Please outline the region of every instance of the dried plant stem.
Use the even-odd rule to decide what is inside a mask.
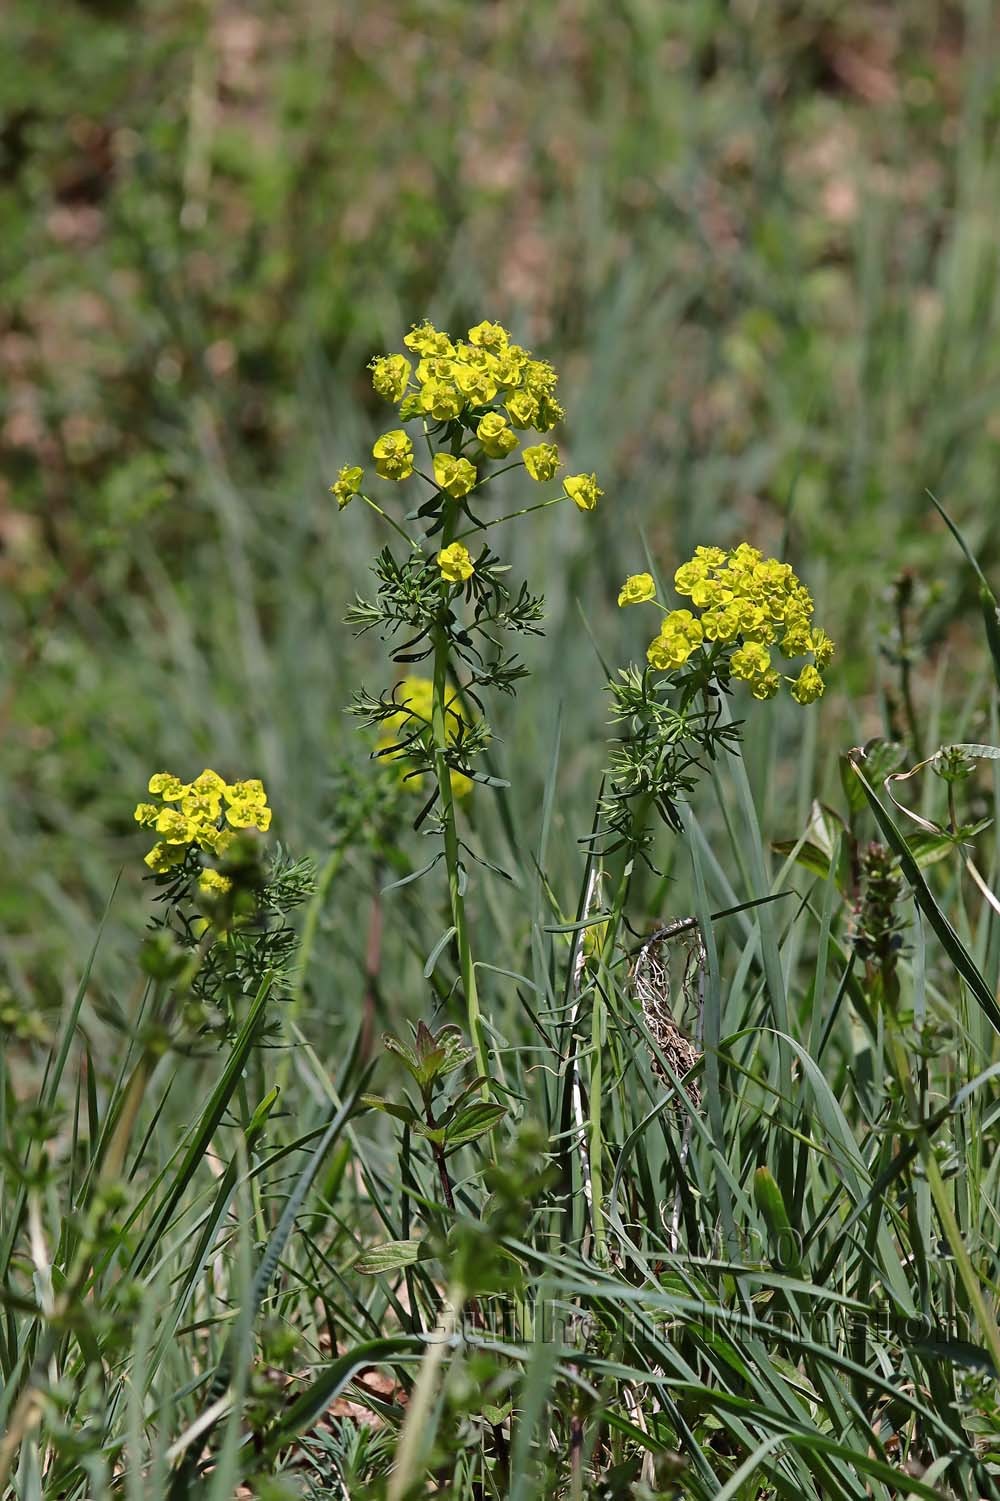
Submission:
[[[593,1194],[588,1147],[588,1131],[578,1057],[574,1048],[570,1062],[572,1085],[572,1103],[582,1170],[584,1194],[593,1220]],[[575,934],[575,947],[572,960],[573,966],[572,990],[574,999],[569,1034],[574,1038],[579,1014],[586,956],[582,932]],[[587,886],[583,910],[584,922],[590,916],[600,884],[600,873],[596,865],[591,871]]]
[[[670,943],[679,940],[687,951],[680,983],[685,1003],[690,1004],[696,986],[697,1026],[700,1039],[703,1013],[703,994],[707,959],[697,918],[680,918],[657,929],[641,947],[632,970],[632,992],[640,1004],[650,1035],[675,1075],[683,1078],[698,1061],[702,1054],[678,1026],[672,1012]],[[676,1251],[680,1240],[680,1223],[683,1201],[682,1186],[679,1180],[675,1192],[668,1233],[671,1250]],[[689,1113],[685,1120],[679,1159],[682,1170],[688,1159],[692,1134],[692,1120]],[[653,1070],[669,1088],[673,1079],[663,1068],[658,1055],[653,1052]],[[693,1081],[684,1086],[690,1102],[697,1108],[701,1099],[697,1083]]]
[[[612,968],[616,946],[633,877],[638,840],[636,836],[644,828],[653,800],[647,795],[638,800],[632,815],[633,836],[627,844],[624,863],[619,877],[602,947],[593,1004],[591,1038],[589,1090],[590,1124],[589,1141],[595,1257],[600,1263],[607,1260],[603,1196],[603,1054],[606,1024],[605,987],[613,983]]]

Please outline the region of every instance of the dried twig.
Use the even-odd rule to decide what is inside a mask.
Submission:
[[[655,1073],[670,1088],[672,1082],[661,1061],[660,1054],[675,1075],[680,1078],[689,1101],[696,1110],[701,1106],[701,1091],[695,1079],[685,1078],[699,1061],[702,1052],[679,1026],[673,1015],[671,959],[678,943],[684,954],[680,985],[684,1013],[694,1009],[696,1037],[701,1038],[707,956],[697,918],[680,918],[657,929],[641,947],[633,965],[631,979],[634,997],[640,1002],[647,1027],[657,1049],[650,1049]],[[670,1246],[673,1251],[678,1248],[682,1199],[679,1183],[675,1194],[670,1226]],[[689,1152],[692,1124],[690,1115],[686,1113],[679,1161],[683,1169]],[[675,1109],[679,1119],[683,1111],[678,1100]]]

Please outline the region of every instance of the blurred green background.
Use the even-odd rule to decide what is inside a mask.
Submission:
[[[562,761],[553,838],[567,861],[588,825],[607,735],[602,666],[642,650],[645,624],[613,608],[620,577],[651,560],[667,576],[697,542],[784,547],[819,599],[819,617],[843,646],[814,739],[840,749],[883,727],[893,675],[893,579],[912,568],[916,692],[940,717],[975,702],[979,672],[963,666],[981,625],[967,610],[968,575],[924,493],[943,498],[988,570],[999,558],[1000,377],[997,236],[998,14],[990,0],[908,6],[836,0],[599,0],[397,0],[69,1],[55,8],[8,0],[0,60],[0,372],[1,768],[0,962],[15,993],[54,1006],[73,983],[119,869],[124,869],[100,963],[134,951],[144,844],[130,817],[151,770],[263,775],[276,810],[275,829],[294,852],[322,854],[336,834],[343,775],[364,774],[367,747],[342,712],[353,688],[390,680],[381,644],[353,641],[340,621],[380,537],[358,506],[339,518],[326,490],[340,463],[362,461],[391,415],[373,398],[364,365],[424,315],[454,330],[494,317],[560,369],[568,421],[559,435],[570,470],[597,470],[607,496],[595,516],[546,512],[500,544],[548,596],[548,634],[528,652],[533,674],[515,705],[500,706],[497,758],[524,810],[535,808],[561,715]],[[788,778],[770,790],[768,837],[794,832],[807,789],[794,778],[803,720],[786,704],[767,729],[787,750]],[[347,883],[340,942],[353,942],[357,895]]]

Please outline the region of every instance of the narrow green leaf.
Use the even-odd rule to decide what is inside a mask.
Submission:
[[[976,575],[978,583],[978,594],[988,644],[998,684],[1000,684],[1000,606],[977,560],[966,543],[962,534],[937,498],[928,489],[927,494],[949,529]]]
[[[363,1254],[355,1264],[358,1271],[367,1275],[372,1275],[395,1270],[404,1266],[411,1265],[422,1259],[429,1259],[423,1242],[417,1239],[408,1239],[382,1243],[371,1248]]]
[[[411,1126],[416,1123],[418,1118],[413,1110],[408,1106],[393,1102],[375,1094],[365,1093],[359,1097],[359,1104],[390,1115]]]
[[[478,1102],[464,1110],[447,1126],[445,1133],[445,1142],[450,1149],[473,1141],[495,1129],[499,1122],[507,1113],[505,1107],[496,1103]]]
[[[768,1168],[762,1167],[757,1170],[754,1180],[754,1200],[765,1222],[771,1242],[772,1256],[776,1264],[783,1272],[793,1275],[800,1270],[799,1239],[790,1222],[785,1203],[779,1186]]]
[[[455,925],[450,925],[438,940],[428,956],[424,966],[423,973],[424,978],[428,978],[434,971],[439,957],[456,932]]]
[[[796,840],[774,841],[771,846],[774,852],[786,858],[792,855],[798,864],[812,873],[825,880],[829,873],[829,857],[817,846],[808,841],[801,844]]]

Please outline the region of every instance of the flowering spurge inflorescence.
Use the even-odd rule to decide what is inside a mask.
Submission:
[[[196,849],[217,857],[224,855],[236,837],[236,831],[251,828],[265,833],[270,826],[271,812],[262,782],[258,778],[228,783],[214,770],[207,768],[189,784],[169,772],[156,773],[149,779],[148,790],[157,802],[139,802],[134,811],[135,821],[162,836],[145,857],[145,863],[155,874],[162,875],[186,861],[190,850]],[[201,871],[200,883],[205,890],[225,891],[230,883],[210,866]]]
[[[716,547],[698,547],[692,559],[678,567],[673,577],[677,594],[690,598],[693,609],[664,610],[659,632],[647,649],[647,662],[656,672],[675,673],[700,655],[696,665],[724,683],[731,678],[745,681],[756,699],[772,698],[785,680],[794,699],[802,705],[816,701],[825,692],[821,671],[832,660],[835,645],[825,631],[812,625],[813,600],[788,563],[764,556],[746,542],[728,552]],[[619,596],[619,606],[655,601],[655,587],[649,574],[638,574],[626,579]],[[773,647],[786,659],[811,657],[795,677],[780,673],[774,665]]]
[[[605,800],[606,825],[619,839],[643,846],[651,839],[642,810],[651,801],[674,829],[680,826],[679,804],[689,794],[706,762],[739,745],[740,729],[725,717],[723,694],[735,679],[745,681],[756,699],[771,699],[785,681],[795,701],[808,705],[825,691],[821,671],[833,657],[834,644],[826,633],[812,624],[813,601],[791,567],[744,543],[729,551],[703,546],[673,574],[676,591],[693,606],[667,610],[657,602],[655,580],[646,572],[626,578],[617,599],[620,607],[649,603],[664,612],[659,631],[648,646],[646,669],[628,668],[611,684],[615,722],[625,727],[611,756],[610,790]],[[786,658],[810,657],[795,677],[782,674],[774,664],[774,652]]]
[[[357,601],[347,619],[362,631],[378,626],[390,634],[407,633],[395,659],[409,664],[443,651],[437,662],[451,679],[452,728],[437,735],[437,748],[458,789],[467,790],[470,771],[464,758],[489,742],[485,715],[466,712],[480,689],[493,686],[509,692],[522,671],[515,657],[504,654],[497,631],[536,632],[543,602],[523,585],[515,592],[485,538],[497,522],[568,500],[582,511],[594,510],[602,493],[593,474],[568,475],[553,495],[503,516],[486,516],[482,509],[495,474],[517,469],[535,484],[554,483],[563,463],[555,442],[521,443],[527,429],[547,435],[564,414],[555,394],[559,378],[551,365],[516,343],[500,324],[484,321],[469,329],[466,339],[456,338],[424,321],[402,339],[407,352],[378,356],[370,364],[375,392],[398,407],[398,423],[375,441],[372,452],[376,478],[392,486],[421,481],[430,489],[404,517],[388,515],[383,500],[368,491],[361,466],[345,465],[331,488],[341,510],[357,497],[378,512],[407,544],[407,556],[399,562],[387,548],[376,558],[377,598]],[[394,753],[408,762],[405,774],[415,778],[433,762],[433,713],[427,712],[423,728],[400,722],[401,693],[413,695],[416,679],[408,676],[399,689],[376,700],[359,694],[353,710],[380,729],[375,754],[385,757],[393,732],[405,729],[411,750]],[[461,621],[456,609],[463,598],[470,610]]]
[[[511,341],[508,331],[497,323],[483,322],[468,330],[468,340],[455,340],[426,321],[403,338],[411,355],[395,354],[376,357],[370,365],[375,392],[397,406],[401,423],[412,421],[445,440],[436,453],[431,445],[432,482],[440,494],[460,501],[484,483],[484,465],[507,459],[520,445],[519,433],[529,429],[548,434],[565,415],[554,394],[559,379],[552,366]],[[398,484],[420,473],[413,439],[403,426],[387,431],[375,441],[372,452],[377,477]],[[525,446],[513,464],[522,466],[533,481],[544,484],[554,479],[562,461],[555,443],[541,442]],[[583,511],[594,509],[602,493],[593,474],[567,475],[558,499],[569,498]],[[372,498],[362,493],[364,470],[358,465],[344,465],[331,489],[342,509],[358,495],[374,505]],[[461,583],[471,574],[471,568],[450,579]]]
[[[489,743],[490,731],[482,695],[489,688],[511,693],[525,669],[502,645],[503,632],[537,634],[543,601],[523,584],[515,587],[487,540],[493,526],[565,501],[585,513],[594,510],[602,494],[594,474],[579,473],[558,479],[563,464],[558,446],[547,436],[565,414],[555,395],[559,377],[551,365],[514,342],[503,326],[485,320],[458,339],[424,321],[402,339],[407,352],[382,355],[371,363],[374,391],[397,407],[397,421],[375,441],[372,451],[376,479],[369,486],[359,465],[344,465],[331,488],[342,510],[356,497],[377,512],[406,546],[402,558],[386,548],[375,558],[376,594],[372,600],[357,599],[347,619],[361,631],[378,628],[387,636],[400,637],[392,657],[405,666],[432,659],[431,678],[408,677],[381,696],[357,693],[351,710],[377,731],[375,755],[393,764],[416,787],[430,772],[434,786],[417,820],[436,814],[448,873],[452,923],[479,1074],[489,1074],[464,911],[465,860],[472,852],[457,836],[454,800],[476,782],[492,781],[469,764]],[[501,516],[487,512],[494,478],[513,470],[536,486],[553,485],[553,492]],[[390,514],[384,496],[405,485],[408,491],[424,486],[404,514]],[[542,436],[528,442],[528,430]]]
[[[183,1031],[231,1033],[239,1023],[243,1005],[266,983],[272,996],[279,994],[291,971],[297,935],[284,918],[308,897],[315,885],[311,863],[290,861],[280,850],[272,851],[261,836],[271,827],[271,810],[262,781],[255,778],[230,782],[209,768],[188,784],[169,771],[152,775],[147,788],[154,801],[138,803],[134,816],[139,825],[156,831],[161,839],[144,858],[155,879],[157,912],[149,919],[153,934],[144,948],[143,964],[151,978],[172,982],[184,999],[182,1016],[174,1016]]]

